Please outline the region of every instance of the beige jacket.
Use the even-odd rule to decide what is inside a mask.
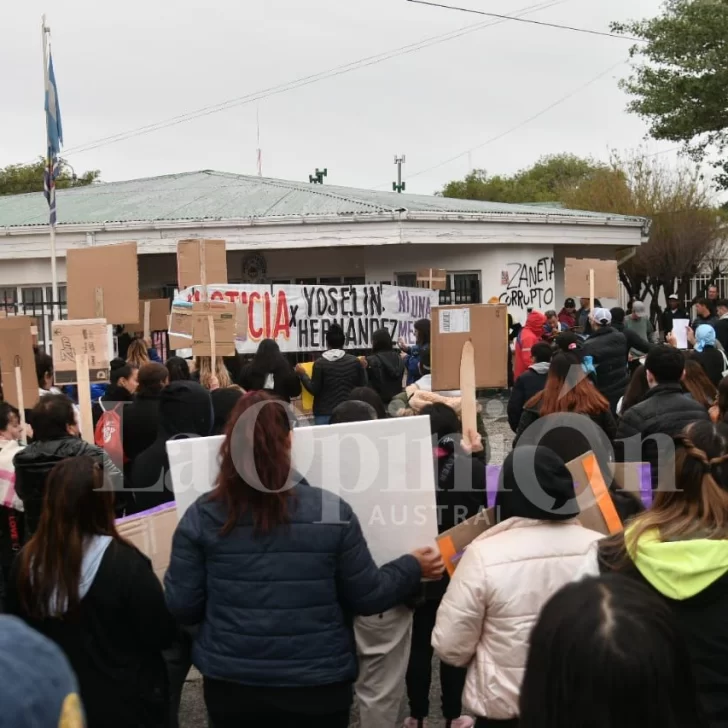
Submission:
[[[511,518],[491,528],[470,545],[459,563],[440,606],[431,642],[438,656],[448,664],[468,667],[463,699],[464,706],[478,716],[501,720],[517,717],[520,687],[526,664],[530,632],[543,605],[561,587],[577,578],[591,544],[602,538],[601,534],[584,528],[575,521],[550,522],[519,518]]]

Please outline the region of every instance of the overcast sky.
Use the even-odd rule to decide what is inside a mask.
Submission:
[[[629,66],[619,66],[546,113],[492,144],[484,142],[518,125],[628,57],[629,42],[534,26],[510,21],[278,95],[82,153],[73,153],[71,148],[281,84],[488,20],[484,17],[392,0],[127,0],[121,4],[86,0],[0,2],[0,141],[0,165],[29,161],[44,152],[44,128],[40,20],[47,11],[68,156],[77,171],[98,167],[105,182],[204,169],[256,174],[256,113],[260,118],[264,176],[306,181],[316,167],[328,167],[330,184],[387,189],[395,176],[394,153],[406,153],[404,174],[409,192],[433,193],[449,180],[462,177],[472,166],[506,174],[528,165],[544,154],[564,152],[607,158],[609,148],[632,149],[643,143],[646,128],[641,120],[625,112],[626,97],[616,85]],[[610,21],[656,15],[659,0],[562,0],[526,17],[605,31]],[[442,0],[468,7],[510,15],[535,4],[536,0]],[[672,148],[674,144],[649,142],[650,153]],[[470,149],[455,160],[418,174]]]

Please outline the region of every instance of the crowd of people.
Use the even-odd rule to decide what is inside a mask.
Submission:
[[[0,656],[1,705],[17,726],[61,725],[64,712],[91,727],[177,728],[183,682],[192,664],[201,672],[210,727],[311,725],[345,728],[356,698],[361,728],[394,728],[406,697],[405,728],[425,728],[431,713],[432,657],[439,658],[441,709],[447,728],[588,728],[728,728],[728,632],[723,619],[728,597],[728,378],[716,377],[723,319],[699,315],[689,351],[681,351],[666,324],[683,317],[674,298],[653,331],[642,308],[584,310],[568,298],[562,311],[531,311],[513,346],[514,381],[506,418],[516,436],[501,470],[495,502],[487,504],[488,435],[480,412],[477,432],[463,432],[460,391],[433,391],[429,320],[417,321],[414,347],[377,330],[371,353],[360,358],[347,352],[344,331],[335,324],[326,331],[326,350],[309,366],[292,366],[273,340],[262,341],[250,362],[235,358],[160,359],[148,341],[132,339],[122,359],[111,362],[110,383],[93,402],[94,446],[81,437],[77,404],[53,385],[53,360],[40,351],[36,357],[40,401],[24,418],[9,403],[0,401],[0,597],[0,641],[17,659]],[[324,426],[417,415],[429,418],[440,534],[491,505],[494,523],[465,549],[452,576],[431,543],[380,566],[373,561],[359,518],[346,501],[292,470],[292,436],[302,414],[290,405],[306,390],[313,395],[312,422]],[[171,439],[222,435],[219,475],[212,491],[199,497],[179,520],[163,585],[146,557],[118,533],[117,519],[174,501],[166,445]],[[609,537],[581,525],[578,493],[567,463],[593,450],[625,530]],[[652,470],[649,504],[612,482],[611,470],[618,462],[646,462]],[[18,684],[33,670],[20,639],[44,656],[55,677],[42,690]],[[13,701],[25,700],[24,717]]]

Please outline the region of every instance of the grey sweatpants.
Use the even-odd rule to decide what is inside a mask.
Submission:
[[[413,617],[412,610],[403,605],[371,617],[356,617],[354,627],[359,665],[359,676],[354,688],[359,706],[361,728],[395,728],[398,722],[400,706],[404,695],[406,673],[409,659]]]

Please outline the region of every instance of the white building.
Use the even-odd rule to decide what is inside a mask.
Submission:
[[[563,303],[563,270],[565,257],[614,258],[617,249],[644,243],[647,228],[645,219],[532,205],[514,205],[356,189],[204,171],[57,191],[57,252],[59,281],[65,281],[65,252],[70,248],[134,241],[138,242],[140,289],[171,294],[176,282],[176,243],[184,238],[226,239],[230,282],[249,282],[253,273],[265,282],[353,284],[378,281],[413,286],[416,270],[430,267],[448,270],[448,290],[441,295],[442,302],[483,302],[495,296],[508,304],[515,319],[521,321],[527,308],[560,308]],[[16,304],[20,312],[43,317],[51,300],[48,209],[42,192],[0,198],[0,308]]]

